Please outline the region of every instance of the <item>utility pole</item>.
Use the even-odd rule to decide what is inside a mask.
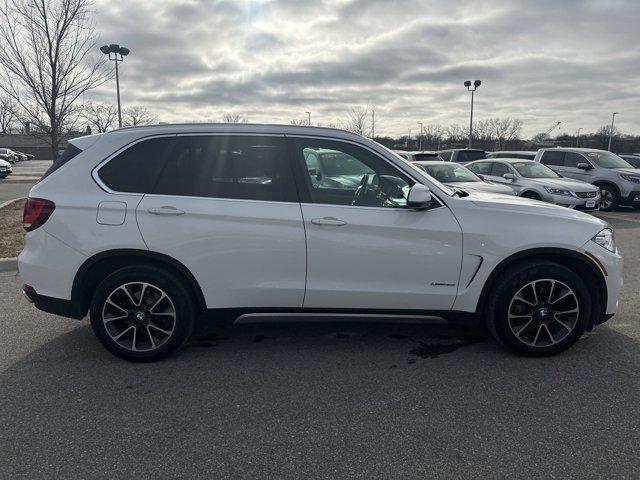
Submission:
[[[422,151],[422,147],[423,131],[423,123],[421,122],[417,122],[420,126],[419,146],[419,151]]]
[[[620,112],[613,112],[612,117],[611,127],[610,130],[608,146],[608,150],[610,153],[611,149],[612,138],[613,134],[614,126],[615,116]]]
[[[577,148],[579,145],[580,135],[580,131],[584,128],[580,127],[577,131],[576,146]]]
[[[373,139],[375,136],[375,110],[372,109],[372,121],[371,138]]]
[[[304,113],[307,113],[308,117],[308,126],[311,126],[311,112],[308,111]]]
[[[112,44],[99,47],[102,53],[108,56],[108,59],[115,62],[116,83],[117,97],[118,119],[119,127],[122,128],[122,119],[120,95],[118,63],[122,62],[124,59],[130,52],[129,48],[116,44]]]
[[[481,80],[475,80],[472,87],[471,81],[464,81],[464,85],[471,94],[470,120],[469,135],[468,148],[472,148],[473,122],[473,117],[474,97],[474,93],[481,84]]]

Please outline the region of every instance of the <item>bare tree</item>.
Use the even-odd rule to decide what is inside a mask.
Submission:
[[[468,130],[464,127],[459,124],[450,124],[446,129],[446,134],[448,142],[453,143],[458,143],[468,138]]]
[[[116,105],[89,102],[83,106],[82,113],[82,117],[99,133],[103,133],[109,130],[116,122],[118,112]]]
[[[222,119],[224,123],[246,123],[249,121],[241,115],[239,114],[238,114],[227,113],[223,115]]]
[[[498,149],[504,148],[506,142],[512,141],[518,139],[522,131],[522,122],[521,120],[509,117],[503,118],[495,118],[488,120],[493,133],[493,137],[498,143]]]
[[[47,134],[54,159],[58,149],[61,137],[67,130],[77,110],[76,101],[84,93],[102,83],[106,80],[103,58],[90,59],[90,52],[95,48],[93,27],[89,19],[90,0],[6,0],[0,8],[0,88],[18,104],[26,120]]]
[[[17,117],[16,114],[16,108],[15,103],[10,96],[2,95],[4,96],[0,96],[0,133],[10,133],[13,124]]]
[[[154,124],[158,122],[158,117],[148,111],[145,107],[141,106],[133,106],[123,110],[123,122],[124,126],[134,126],[147,125]]]
[[[423,131],[424,140],[426,145],[433,149],[439,149],[443,138],[445,133],[445,129],[441,125],[435,124],[429,124],[424,126]]]
[[[363,136],[368,136],[371,132],[371,110],[368,105],[364,107],[352,107],[348,118],[344,125],[344,129]]]
[[[292,119],[290,122],[291,125],[304,126],[305,126],[308,124],[308,120],[306,119]]]

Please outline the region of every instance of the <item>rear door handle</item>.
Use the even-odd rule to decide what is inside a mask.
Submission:
[[[171,206],[163,206],[161,207],[154,207],[147,210],[149,214],[158,215],[172,215],[176,216],[185,214],[185,211],[176,208]]]
[[[342,220],[338,219],[334,217],[325,217],[321,218],[311,219],[311,223],[316,225],[335,226],[341,226],[346,225],[346,222]]]

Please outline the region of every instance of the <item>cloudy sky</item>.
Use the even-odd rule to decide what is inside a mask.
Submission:
[[[101,42],[125,44],[132,52],[121,68],[122,105],[140,104],[157,114],[162,121],[217,121],[226,113],[240,113],[252,122],[290,122],[312,112],[312,122],[341,124],[352,106],[369,105],[376,110],[376,133],[394,135],[418,131],[417,121],[444,125],[468,122],[469,96],[462,82],[478,78],[484,81],[476,95],[476,119],[510,115],[524,120],[524,135],[532,135],[562,121],[562,132],[593,131],[610,121],[612,111],[620,111],[615,123],[625,133],[640,133],[640,5],[637,0],[433,0],[218,0],[97,0],[95,24]],[[112,100],[114,88],[113,81],[94,93],[96,100]]]

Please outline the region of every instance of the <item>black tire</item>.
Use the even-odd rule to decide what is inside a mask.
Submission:
[[[538,194],[534,192],[528,191],[529,192],[524,192],[521,196],[521,197],[540,201],[543,199]]]
[[[178,350],[188,339],[192,333],[196,315],[195,303],[190,290],[181,280],[166,270],[159,267],[144,265],[131,265],[118,270],[106,277],[98,286],[94,292],[90,307],[90,314],[92,329],[99,340],[106,349],[120,358],[135,362],[151,362],[165,358]],[[129,299],[139,301],[140,307],[132,307],[133,310],[144,311],[142,317],[147,316],[146,324],[136,322],[145,322],[137,317],[135,311],[127,313],[121,307],[114,311],[128,317],[117,321],[117,327],[123,329],[134,329],[136,335],[140,333],[140,340],[133,336],[134,332],[126,333],[119,342],[113,338],[118,332],[109,331],[116,323],[108,318],[109,330],[102,318],[108,308],[113,310],[113,304],[107,305],[107,300],[117,298],[112,296],[117,290],[122,300],[121,306],[127,307]],[[148,291],[137,296],[134,286],[138,284],[149,284],[146,290],[140,288],[141,292]],[[162,296],[163,292],[167,297],[160,301],[157,308],[148,306]],[[151,345],[149,349],[136,349],[145,339]],[[122,344],[131,336],[133,349]],[[127,285],[129,296],[123,296],[122,285]],[[173,313],[162,313],[158,310],[151,310],[160,308]],[[164,331],[170,331],[170,334],[162,333]]]
[[[525,261],[517,264],[501,275],[489,294],[485,312],[487,325],[494,337],[503,345],[514,352],[526,356],[539,357],[555,355],[569,348],[579,339],[588,326],[592,310],[592,305],[588,288],[582,279],[572,271],[556,263],[545,261]],[[562,337],[567,327],[562,328],[562,323],[557,322],[553,314],[543,317],[532,316],[532,322],[521,338],[517,336],[509,319],[510,308],[527,307],[523,304],[519,306],[515,297],[526,286],[532,282],[539,281],[532,288],[543,288],[542,292],[536,293],[536,298],[543,296],[545,284],[550,285],[547,279],[557,282],[549,295],[549,301],[556,288],[554,297],[558,297],[567,291],[562,288],[568,287],[574,295],[555,302],[559,305],[569,305],[561,302],[577,302],[578,311],[575,321],[566,316],[561,318],[562,322],[574,327]],[[540,345],[534,346],[527,343],[527,334],[529,340],[538,331],[548,339],[546,346],[540,336]],[[525,317],[517,328],[519,334],[521,326],[528,321]],[[557,343],[552,343],[551,332],[557,336]],[[539,312],[539,307],[530,307],[532,311]],[[562,306],[561,308],[574,308],[571,306]],[[544,323],[544,328],[539,326]]]
[[[597,184],[601,191],[601,196],[600,211],[611,211],[618,207],[620,200],[620,193],[617,187],[611,184]],[[605,198],[610,196],[610,203],[607,205]]]

